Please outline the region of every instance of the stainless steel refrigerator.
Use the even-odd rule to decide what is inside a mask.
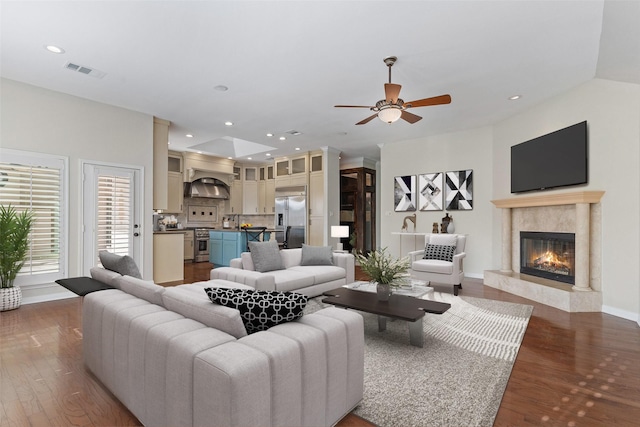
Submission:
[[[306,186],[278,187],[275,194],[275,221],[276,239],[281,247],[286,248],[300,248],[306,241]]]

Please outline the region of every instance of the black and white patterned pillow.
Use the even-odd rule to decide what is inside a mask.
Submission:
[[[302,317],[308,298],[304,295],[291,292],[268,291],[216,288],[206,288],[205,291],[210,300],[214,303],[239,310],[245,327],[248,334],[269,329],[270,327]]]
[[[440,245],[426,244],[425,251],[424,259],[437,260],[447,261],[451,262],[453,258],[456,248],[456,246],[444,245]]]

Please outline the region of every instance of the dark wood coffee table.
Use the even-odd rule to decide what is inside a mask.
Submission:
[[[339,288],[322,293],[327,297],[322,302],[340,307],[357,310],[378,315],[379,332],[386,330],[386,322],[387,318],[402,320],[409,322],[410,344],[419,347],[423,347],[423,318],[425,313],[441,314],[447,311],[451,306],[450,304],[399,295],[391,295],[389,301],[379,301],[376,293],[361,291],[345,288]]]

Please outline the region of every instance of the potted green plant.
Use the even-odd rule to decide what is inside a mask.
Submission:
[[[32,212],[26,211],[18,213],[15,208],[10,205],[6,207],[0,204],[0,311],[5,311],[15,309],[21,305],[22,295],[20,287],[14,285],[14,281],[18,273],[22,267],[29,247],[29,236],[34,220]]]
[[[376,282],[377,295],[380,300],[385,301],[389,299],[393,288],[403,285],[409,278],[408,270],[410,266],[410,259],[406,257],[398,259],[387,252],[387,247],[370,252],[367,256],[360,252],[356,253],[355,256],[360,266],[362,271],[370,277],[371,281]]]

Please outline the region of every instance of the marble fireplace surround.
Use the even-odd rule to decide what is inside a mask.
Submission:
[[[491,201],[494,205],[502,210],[502,257],[501,270],[490,270],[484,272],[484,284],[569,312],[600,312],[602,304],[601,283],[601,216],[600,201],[605,191],[583,191],[567,193],[554,193],[545,195],[520,197]],[[575,261],[575,286],[560,282],[519,273],[520,263],[520,231],[562,232],[575,233],[576,248]]]

